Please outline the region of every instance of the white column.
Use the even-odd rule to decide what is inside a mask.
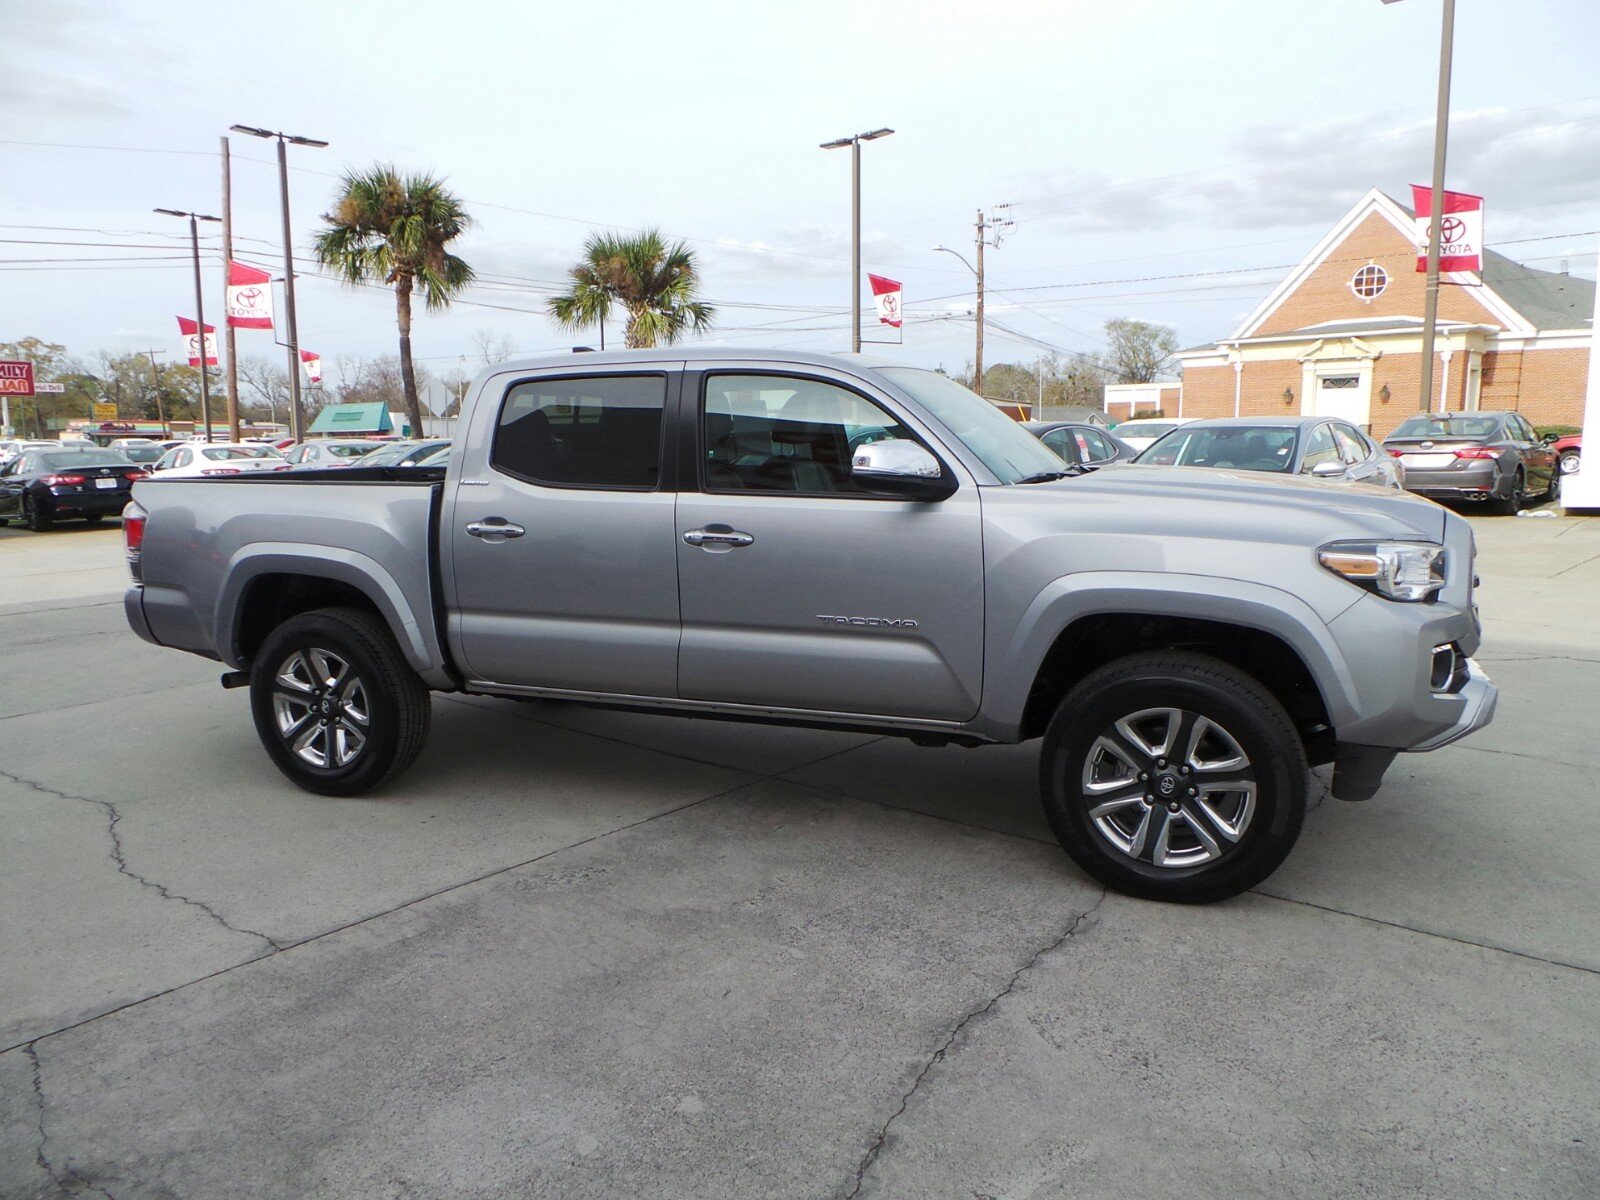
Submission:
[[[1580,470],[1562,478],[1560,500],[1566,510],[1600,510],[1600,456],[1591,447],[1600,446],[1600,291],[1597,290],[1595,320],[1592,326],[1589,364],[1583,426],[1584,439],[1590,448],[1580,459]]]
[[[1237,359],[1232,363],[1235,373],[1235,391],[1234,416],[1238,418],[1241,414],[1242,390],[1242,360]]]
[[[1450,365],[1453,351],[1447,346],[1440,354],[1442,364],[1440,400],[1440,413],[1445,413],[1449,411],[1448,405],[1450,382]]]

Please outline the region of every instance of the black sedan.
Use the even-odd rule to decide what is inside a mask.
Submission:
[[[1113,463],[1132,461],[1138,453],[1103,427],[1085,422],[1025,422],[1022,427],[1033,434],[1071,466],[1087,471]]]
[[[1384,440],[1384,448],[1405,465],[1407,489],[1433,499],[1487,502],[1506,515],[1515,514],[1533,494],[1542,494],[1553,501],[1558,496],[1561,477],[1551,438],[1541,439],[1522,415],[1513,411],[1418,415],[1403,422]]]
[[[19,519],[35,531],[48,530],[56,519],[77,518],[93,523],[106,516],[119,514],[129,501],[132,483],[146,476],[146,471],[118,451],[96,449],[64,450],[30,448],[0,469],[0,525]]]
[[[1405,487],[1405,469],[1363,432],[1342,419],[1313,416],[1200,419],[1182,424],[1145,449],[1136,460],[1142,464],[1192,466],[1303,475],[1331,481],[1362,482],[1396,488]]]

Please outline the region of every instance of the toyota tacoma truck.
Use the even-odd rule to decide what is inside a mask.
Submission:
[[[497,364],[471,386],[447,469],[353,468],[137,482],[125,519],[128,621],[141,638],[225,663],[224,686],[246,686],[265,752],[294,784],[341,797],[380,787],[414,762],[429,732],[431,691],[568,701],[623,709],[895,734],[927,747],[1040,741],[1040,795],[1066,853],[1102,883],[1137,896],[1195,903],[1227,897],[1259,883],[1284,860],[1303,826],[1311,767],[1332,763],[1332,794],[1351,801],[1371,797],[1396,754],[1437,749],[1490,722],[1498,693],[1471,658],[1479,643],[1472,534],[1466,521],[1429,501],[1372,486],[1206,469],[1121,464],[1081,476],[994,406],[938,372],[853,358],[680,347]]]

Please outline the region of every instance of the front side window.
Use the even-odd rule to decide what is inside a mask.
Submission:
[[[1057,455],[994,405],[948,377],[933,371],[906,367],[877,368],[877,373],[905,391],[959,439],[1001,483],[1012,484],[1033,476],[1061,470]]]
[[[1301,473],[1311,473],[1316,466],[1326,463],[1337,463],[1341,461],[1339,451],[1329,425],[1323,424],[1315,427],[1307,436],[1304,458],[1301,469]]]
[[[1344,462],[1353,465],[1365,460],[1369,452],[1367,446],[1356,432],[1347,426],[1335,423],[1332,428]]]
[[[500,413],[490,460],[495,469],[531,482],[563,487],[650,490],[659,486],[666,378],[662,375],[537,379],[517,384],[508,391]]]
[[[890,439],[917,440],[912,432],[884,409],[855,392],[827,382],[788,376],[722,373],[707,376],[702,413],[705,488],[713,492],[743,491],[859,495],[872,494],[855,482],[851,469],[855,449],[863,445]]]

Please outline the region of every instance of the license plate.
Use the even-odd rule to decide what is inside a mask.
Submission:
[[[1407,454],[1402,456],[1401,461],[1405,466],[1420,469],[1437,469],[1445,467],[1455,461],[1455,456],[1451,454]]]
[[[106,478],[99,478],[95,480],[95,486],[99,489],[113,489],[117,487],[120,481],[116,478],[108,477]]]

